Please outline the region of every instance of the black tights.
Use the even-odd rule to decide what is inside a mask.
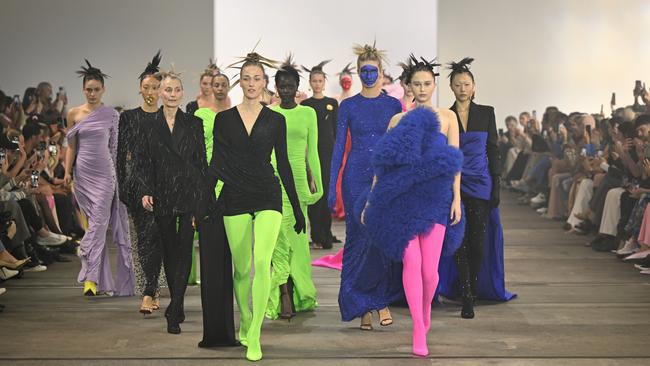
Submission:
[[[465,214],[466,222],[465,235],[460,248],[456,251],[456,259],[463,296],[476,295],[476,283],[477,277],[482,261],[484,244],[489,214],[489,201],[474,198],[461,194],[461,198],[465,208]]]
[[[185,293],[191,268],[192,256],[191,257],[194,233],[191,214],[181,214],[173,216],[168,216],[156,217],[156,221],[160,235],[163,252],[163,260],[165,273],[171,298],[171,301],[165,312],[166,317],[173,322],[179,322],[183,316],[183,306]]]

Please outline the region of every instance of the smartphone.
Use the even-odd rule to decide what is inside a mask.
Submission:
[[[532,118],[535,120],[537,120],[537,115],[536,110],[533,110],[532,113]]]
[[[613,92],[611,98],[610,105],[614,106],[615,104],[616,106],[616,94],[617,93]]]
[[[503,135],[504,137],[504,132],[503,128],[499,128],[498,131],[498,135],[502,137]]]
[[[34,188],[38,188],[39,184],[39,177],[40,173],[36,170],[33,170],[30,179],[31,187]]]
[[[0,149],[0,164],[3,164],[5,160],[6,156],[6,152],[5,149]]]
[[[585,127],[588,134],[591,134],[591,125],[586,125]]]
[[[17,94],[13,96],[13,103],[18,104],[22,103],[20,101],[20,96]]]

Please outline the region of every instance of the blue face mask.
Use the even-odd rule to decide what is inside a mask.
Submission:
[[[365,65],[361,67],[359,74],[361,80],[366,87],[371,87],[375,85],[378,79],[379,73],[378,67],[371,65]]]

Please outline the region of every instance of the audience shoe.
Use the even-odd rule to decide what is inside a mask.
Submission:
[[[635,264],[634,267],[639,270],[642,271],[650,269],[650,267],[647,267],[643,265],[639,264]]]
[[[0,288],[0,295],[4,294],[6,292],[6,288]]]
[[[37,242],[39,245],[46,246],[58,246],[63,244],[67,241],[66,240],[55,235],[58,235],[56,234],[50,233],[46,236],[40,236],[37,238]]]
[[[616,251],[617,256],[620,258],[633,254],[639,251],[639,247],[635,240],[631,239],[630,239],[626,241],[624,246],[620,249]]]
[[[20,272],[20,271],[13,270],[6,268],[0,268],[0,280],[1,280],[5,281],[17,276]]]
[[[526,188],[526,184],[524,180],[514,180],[516,181],[511,181],[511,184],[512,188],[519,190],[525,190]]]
[[[531,204],[539,204],[544,203],[547,201],[545,195],[542,193],[540,193],[534,197],[530,200]]]
[[[650,250],[643,250],[645,251],[640,251],[630,255],[624,258],[623,260],[627,262],[636,262],[645,260],[649,255],[650,257]]]
[[[537,208],[536,212],[541,215],[545,215],[548,211],[548,208],[546,207],[542,207],[538,209]]]
[[[650,269],[647,269],[642,271],[639,273],[646,275],[650,275]]]
[[[20,269],[27,264],[30,260],[29,256],[28,258],[22,259],[17,261],[13,263],[7,262],[3,260],[0,260],[0,267],[4,267],[13,270],[18,270]]]
[[[607,235],[603,235],[600,240],[591,243],[592,250],[599,252],[609,252],[618,248],[618,245],[615,237]]]
[[[24,272],[43,272],[47,270],[47,266],[40,264],[36,264],[32,266],[29,265],[29,264],[24,267]]]

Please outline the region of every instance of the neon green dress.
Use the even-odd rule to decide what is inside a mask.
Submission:
[[[309,248],[309,240],[306,233],[297,234],[293,228],[295,221],[291,204],[283,186],[282,190],[283,202],[283,213],[281,230],[274,250],[272,259],[273,271],[271,279],[271,291],[266,312],[266,316],[271,319],[277,319],[280,312],[280,291],[279,286],[285,284],[291,276],[294,285],[293,300],[297,312],[313,310],[317,306],[316,291],[312,278],[311,259]],[[278,105],[270,108],[285,117],[287,129],[287,151],[302,212],[307,218],[307,206],[316,203],[322,196],[323,192],[320,162],[318,154],[318,132],[316,112],[310,107],[299,105],[291,109],[283,109]],[[311,194],[307,173],[308,167],[316,186],[316,192]],[[275,156],[272,155],[272,165],[276,167]]]

